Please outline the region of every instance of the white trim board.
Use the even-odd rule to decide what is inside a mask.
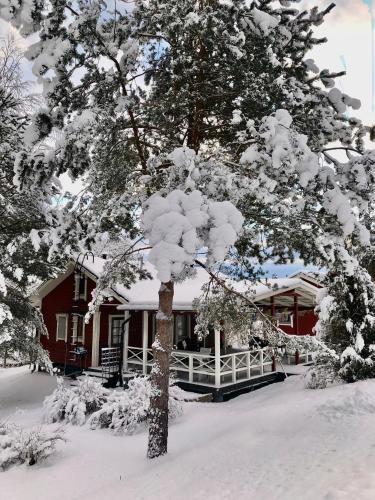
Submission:
[[[68,313],[56,313],[56,324],[55,341],[58,342],[67,342],[68,333],[69,315]],[[66,321],[65,326],[65,337],[64,339],[60,338],[58,338],[58,326],[59,318],[61,317],[65,318]]]

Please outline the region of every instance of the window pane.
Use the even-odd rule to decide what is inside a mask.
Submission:
[[[121,343],[122,326],[123,318],[121,317],[119,318],[112,318],[111,336],[111,340],[112,346],[120,345]]]
[[[65,340],[66,330],[66,324],[67,320],[66,316],[59,315],[57,319],[57,339],[60,340]]]
[[[288,325],[291,324],[292,318],[292,312],[287,310],[286,311],[284,310],[285,311],[280,311],[276,312],[276,317],[280,324]]]
[[[176,315],[174,323],[174,344],[180,349],[191,349],[190,333],[188,325],[189,326],[189,315]]]
[[[86,280],[86,276],[84,275],[79,277],[79,294],[80,298],[83,298],[85,295]]]

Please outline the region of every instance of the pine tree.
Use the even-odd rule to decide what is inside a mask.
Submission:
[[[348,383],[363,379],[375,377],[375,285],[367,271],[354,261],[351,266],[342,267],[341,259],[337,259],[338,264],[331,269],[327,275],[327,287],[323,292],[319,308],[319,320],[316,327],[317,333],[323,342],[339,356],[339,363],[331,359],[329,366],[333,364],[338,376]]]
[[[20,65],[22,54],[17,48],[13,38],[1,41],[0,48],[0,213],[0,326],[0,355],[5,365],[7,357],[18,356],[22,361],[35,362],[39,360],[47,363],[48,357],[39,344],[37,332],[46,334],[41,316],[31,304],[29,298],[30,290],[42,280],[48,278],[55,268],[44,263],[46,251],[36,252],[29,237],[30,232],[43,228],[47,225],[40,202],[30,193],[19,193],[13,183],[14,171],[13,169],[17,152],[21,150],[23,143],[23,132],[27,126],[31,109],[36,103],[27,83],[22,80]]]
[[[50,254],[76,246],[89,247],[104,235],[124,233],[139,243],[145,235],[149,241],[151,262],[156,266],[161,282],[153,383],[159,391],[151,403],[156,416],[150,427],[149,457],[167,452],[168,380],[173,283],[194,272],[193,264],[199,247],[208,246],[208,267],[225,258],[240,232],[243,213],[245,223],[236,250],[230,252],[231,261],[253,271],[250,259],[256,257],[260,263],[271,257],[284,261],[298,253],[307,262],[330,265],[338,249],[359,249],[370,242],[369,206],[373,203],[372,153],[364,150],[363,137],[367,130],[360,121],[346,116],[347,107],[358,108],[359,102],[340,92],[335,86],[337,74],[319,68],[305,53],[326,40],[313,38],[313,27],[321,23],[332,8],[302,12],[292,7],[295,1],[198,0],[138,1],[129,10],[125,2],[111,9],[101,2],[20,1],[18,5],[2,0],[0,13],[26,34],[38,32],[39,40],[28,49],[28,58],[33,61],[33,72],[44,87],[45,107],[37,112],[25,134],[25,151],[17,159],[17,178],[21,189],[33,188],[48,196],[55,185],[54,176],[67,171],[73,178],[86,175],[87,191],[66,205],[62,212],[52,211],[53,231],[41,238],[50,245]],[[134,256],[138,245],[132,241],[103,278],[103,287],[121,275],[135,276]],[[336,141],[353,157],[340,163],[326,145]],[[53,151],[48,145],[59,130]],[[143,226],[138,218],[143,211]]]

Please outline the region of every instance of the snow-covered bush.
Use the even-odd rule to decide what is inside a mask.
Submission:
[[[57,380],[57,387],[52,394],[46,397],[43,403],[44,420],[48,423],[64,420],[65,416],[65,409],[71,393],[71,389],[66,386],[63,379],[59,377]]]
[[[371,345],[370,355],[364,359],[353,347],[347,347],[340,357],[341,362],[341,366],[339,371],[339,375],[342,380],[349,383],[370,378],[375,378],[375,346]]]
[[[63,420],[76,425],[82,425],[86,422],[86,417],[99,409],[107,399],[109,391],[101,386],[100,382],[89,377],[85,377],[78,381],[78,386],[66,386],[62,378],[58,378],[58,385],[53,393],[45,398],[44,405],[44,420],[49,423]]]
[[[28,465],[33,465],[46,458],[53,453],[57,441],[64,441],[64,433],[61,428],[51,429],[40,427],[30,430],[26,430],[14,425],[6,423],[0,423],[0,469],[5,470],[12,465],[25,463]]]
[[[338,373],[340,366],[339,357],[333,352],[323,351],[325,352],[319,352],[314,358],[314,364],[307,372],[305,376],[305,387],[311,389],[323,389],[334,383],[339,381]]]
[[[150,380],[145,377],[137,377],[130,381],[128,389],[124,391],[114,391],[100,410],[96,411],[90,418],[89,422],[92,429],[101,428],[111,428],[115,434],[132,434],[143,425],[147,424],[149,414],[150,402],[152,391]],[[177,386],[171,385],[169,396],[169,417],[172,419],[178,417],[182,412],[182,406],[183,392]]]
[[[92,378],[86,377],[79,381],[77,386],[67,386],[62,378],[58,378],[57,387],[51,395],[46,397],[43,405],[44,409],[44,420],[48,423],[63,421],[78,425],[84,425],[88,416],[91,415],[89,421],[91,428],[110,428],[116,433],[133,434],[138,427],[147,422],[149,412],[150,398],[152,389],[149,379],[145,377],[138,377],[130,381],[128,390],[111,391],[102,387],[100,383]],[[170,418],[175,418],[182,413],[183,390],[172,384],[170,388],[169,409]]]

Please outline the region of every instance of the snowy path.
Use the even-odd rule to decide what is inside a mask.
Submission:
[[[68,443],[60,445],[56,454],[43,464],[32,467],[16,467],[0,475],[0,500],[87,500],[99,500],[116,498],[179,500],[211,499],[326,500],[346,499],[367,500],[375,497],[375,381],[333,388],[322,391],[304,390],[301,377],[295,376],[281,384],[277,384],[222,404],[189,403],[184,417],[170,427],[170,454],[151,463],[145,459],[147,435],[143,433],[129,437],[114,437],[107,431],[91,431],[86,428],[68,427]],[[38,392],[41,401],[51,380],[42,375],[18,375],[0,380],[0,402],[5,386],[11,381],[15,390],[30,387],[34,384],[33,393]],[[17,397],[13,399],[23,411],[16,414],[15,420],[25,422],[28,416],[34,422],[40,410],[24,408]]]

